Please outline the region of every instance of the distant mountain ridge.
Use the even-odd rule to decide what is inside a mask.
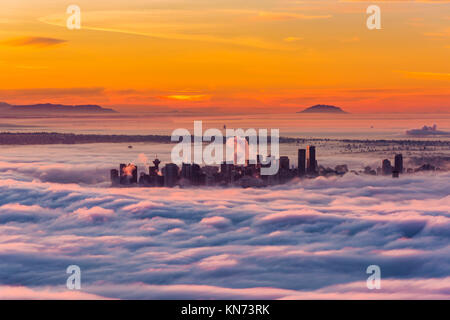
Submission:
[[[345,114],[348,112],[346,112],[339,107],[334,106],[330,105],[324,105],[318,104],[320,105],[315,105],[298,112],[296,113],[338,113]]]
[[[51,113],[90,113],[116,113],[118,112],[112,109],[104,108],[98,105],[67,105],[46,103],[44,104],[22,105],[11,105],[4,102],[0,102],[0,112],[13,113],[27,113],[25,114],[36,113],[42,114]]]

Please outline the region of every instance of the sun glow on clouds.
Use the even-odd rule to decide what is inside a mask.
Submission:
[[[259,12],[258,15],[258,19],[265,20],[272,20],[276,21],[291,20],[302,19],[306,20],[323,19],[328,19],[332,17],[332,15],[307,15],[298,13],[282,12]]]
[[[208,100],[212,97],[209,95],[170,95],[166,97],[169,99],[171,99],[185,101],[201,101]]]
[[[8,13],[6,22],[11,33],[2,38],[2,79],[3,96],[19,104],[35,102],[97,103],[110,106],[158,108],[162,105],[179,108],[195,107],[210,110],[212,104],[229,112],[264,110],[288,112],[297,111],[299,106],[328,102],[345,107],[350,112],[367,111],[419,111],[441,110],[447,106],[448,92],[447,62],[448,58],[448,1],[396,1],[382,9],[387,32],[368,32],[363,17],[368,1],[341,1],[337,7],[335,1],[246,1],[244,7],[241,1],[202,1],[193,6],[180,0],[145,5],[140,1],[77,1],[82,9],[82,30],[70,33],[66,28],[66,12],[55,7],[55,1],[43,0],[30,17],[22,15],[30,1],[3,0],[2,5]],[[82,94],[66,91],[57,97],[44,90],[40,96],[29,97],[26,93],[44,88],[76,89],[81,84],[87,88],[105,87],[103,91]],[[412,65],[420,67],[420,74],[406,76],[394,70],[409,70]],[[182,94],[184,88],[191,88],[197,94]],[[379,94],[367,94],[363,90],[378,90]],[[414,97],[404,93],[414,91]],[[405,30],[405,21],[411,24]]]

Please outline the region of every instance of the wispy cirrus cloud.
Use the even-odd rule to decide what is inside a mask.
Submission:
[[[450,37],[450,28],[448,29],[439,31],[429,32],[424,32],[423,35],[428,37],[435,38],[446,38]]]
[[[409,71],[398,71],[408,77],[413,78],[427,79],[446,80],[450,80],[450,73],[440,72],[429,72]]]
[[[341,0],[338,2],[345,2],[364,3],[370,2],[373,3],[428,3],[433,4],[446,3],[450,3],[450,0],[374,0],[376,1],[370,0]]]
[[[360,42],[360,38],[357,36],[353,36],[355,37],[344,38],[340,40],[340,42],[345,43],[353,43]]]
[[[17,37],[8,39],[1,42],[0,43],[7,46],[18,47],[30,47],[41,48],[57,46],[67,42],[68,41],[60,39],[47,37],[25,36],[23,37]]]
[[[224,15],[230,19],[236,19],[242,15],[250,19],[264,20],[321,19],[332,16],[321,16],[293,13],[286,13],[260,12],[252,10],[239,10],[221,11],[215,23],[208,22],[198,23],[198,21],[204,19],[208,13],[217,14],[217,11],[207,11],[197,12],[184,10],[180,11],[166,10],[156,11],[138,11],[128,10],[126,11],[99,11],[85,12],[83,16],[83,30],[123,34],[131,36],[182,41],[194,41],[263,49],[276,50],[292,50],[288,47],[283,46],[260,35],[243,35],[237,32],[216,32],[217,26],[224,26],[224,22],[220,22]],[[55,26],[66,27],[65,17],[57,14],[42,17],[38,19],[40,22]],[[176,14],[182,22],[175,22],[170,19]],[[126,18],[142,22],[137,24],[130,24]],[[168,20],[164,23],[158,23],[162,16]],[[199,16],[197,20],[192,21],[190,16]],[[158,18],[154,22],[156,12]]]
[[[299,37],[289,36],[291,37],[287,37],[283,39],[283,41],[288,42],[295,42],[303,40],[305,38]]]
[[[324,19],[328,19],[332,17],[333,16],[329,14],[323,15],[311,15],[300,13],[287,12],[265,11],[260,11],[257,16],[256,19],[261,20],[278,21],[291,20],[307,20]]]

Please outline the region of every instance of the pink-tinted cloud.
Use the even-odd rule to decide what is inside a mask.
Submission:
[[[341,178],[321,178],[294,182],[265,189],[177,188],[110,188],[107,179],[108,165],[92,170],[78,162],[93,157],[86,151],[97,146],[86,146],[79,155],[58,154],[65,148],[48,149],[48,162],[33,161],[23,162],[23,153],[16,159],[11,150],[8,156],[2,155],[0,185],[1,200],[0,216],[0,290],[8,290],[4,297],[19,297],[24,291],[28,297],[52,298],[64,293],[61,289],[67,278],[65,271],[68,265],[76,264],[82,268],[82,292],[100,297],[127,299],[203,299],[256,299],[407,298],[448,298],[448,278],[450,274],[450,217],[448,213],[450,182],[449,173],[404,175],[399,179],[348,174]],[[378,264],[382,271],[382,291],[370,292],[365,285],[367,265]],[[81,183],[62,183],[83,174],[83,169],[87,172]],[[17,286],[23,288],[15,294]],[[107,154],[103,161],[110,161]],[[89,175],[98,177],[88,180]]]

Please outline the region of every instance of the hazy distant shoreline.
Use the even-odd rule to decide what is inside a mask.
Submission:
[[[12,132],[0,132],[0,145],[40,145],[63,144],[78,144],[101,143],[131,143],[142,142],[165,143],[172,143],[170,135],[112,135],[90,134],[79,134],[67,133],[45,132],[22,133]],[[450,146],[450,141],[434,140],[391,139],[338,139],[316,138],[300,138],[280,137],[280,143],[303,143],[315,141],[336,141],[346,143],[359,143],[372,144],[383,143],[403,145],[410,145],[437,146]]]

